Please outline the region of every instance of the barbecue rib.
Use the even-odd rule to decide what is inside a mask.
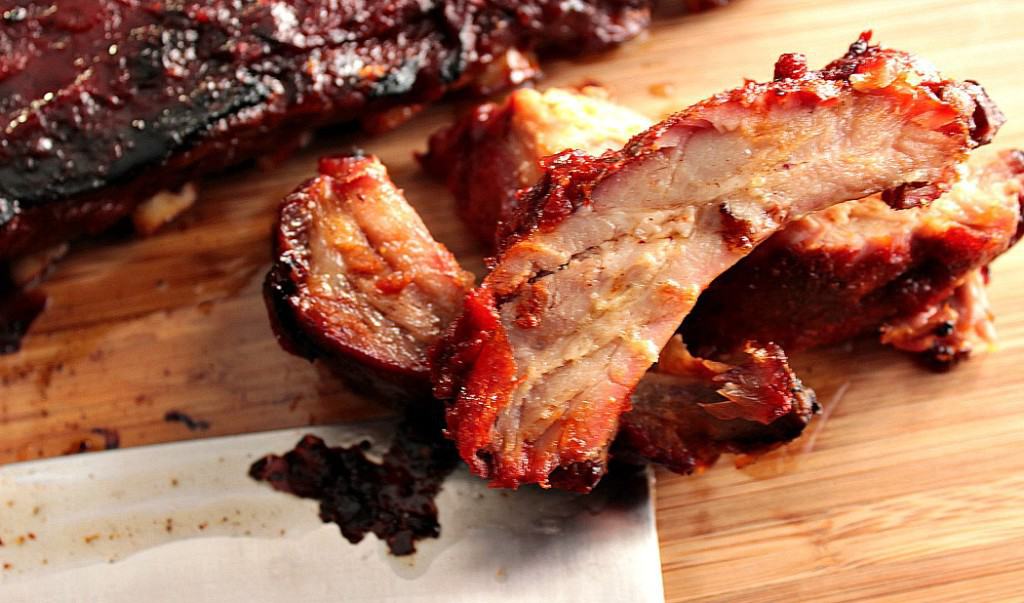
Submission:
[[[687,342],[702,355],[719,355],[741,349],[748,339],[777,342],[792,350],[831,343],[856,335],[883,330],[882,342],[922,355],[941,366],[988,346],[994,336],[979,270],[1015,241],[1020,174],[1024,167],[1020,153],[1008,152],[998,161],[971,171],[966,180],[929,208],[895,212],[877,198],[853,201],[794,222],[713,282],[683,324]],[[600,97],[599,88],[580,92],[552,89],[540,94],[532,90],[514,91],[502,104],[483,104],[432,137],[428,153],[421,159],[431,172],[446,180],[456,197],[467,225],[476,229],[487,246],[497,245],[493,223],[507,222],[516,210],[516,190],[532,185],[540,177],[543,157],[574,147],[594,155],[638,131],[647,119]]]
[[[287,350],[311,358],[325,354],[352,383],[390,396],[430,392],[425,352],[459,311],[464,294],[473,282],[473,275],[461,269],[453,255],[430,235],[421,219],[390,180],[383,165],[372,157],[330,157],[320,160],[319,176],[305,183],[283,201],[277,221],[273,265],[265,283],[265,296],[279,340]]]
[[[870,45],[863,35],[844,57],[819,72],[808,72],[800,55],[784,55],[776,65],[776,80],[766,84],[750,83],[682,111],[634,138],[623,150],[594,157],[571,151],[547,159],[543,178],[521,201],[520,213],[489,276],[467,297],[463,313],[432,353],[436,396],[451,399],[447,425],[464,461],[495,486],[563,483],[562,475],[597,477],[631,391],[696,301],[701,289],[787,223],[828,206],[882,192],[892,205],[910,206],[929,201],[944,192],[970,148],[990,138],[987,118],[994,110],[978,85],[941,80],[933,69],[907,54]]]
[[[277,2],[207,0],[185,3],[132,3],[110,0],[27,1],[0,0],[0,114],[4,145],[0,145],[0,260],[12,258],[81,234],[101,231],[161,190],[177,190],[188,181],[262,153],[293,145],[303,133],[322,125],[361,118],[388,126],[450,90],[501,80],[487,69],[512,53],[595,51],[628,39],[642,31],[648,21],[648,0],[532,1],[401,0],[394,2],[337,1]]]
[[[616,455],[634,457],[659,463],[675,472],[685,474],[712,466],[722,453],[760,454],[798,437],[818,408],[813,391],[805,387],[789,368],[785,354],[773,343],[762,347],[751,344],[744,348],[742,361],[735,366],[692,358],[677,334],[662,351],[656,369],[650,371],[641,379],[631,397],[632,409],[623,415],[615,446]]]
[[[747,339],[776,342],[790,351],[841,341],[862,334],[881,331],[882,341],[900,349],[921,353],[934,364],[947,364],[991,343],[992,333],[980,270],[1016,242],[1021,225],[1021,206],[1024,189],[1024,157],[1018,151],[1009,151],[971,173],[928,207],[894,211],[877,198],[842,204],[800,220],[767,241],[719,278],[704,292],[682,327],[683,337],[693,351],[704,358],[736,351]]]

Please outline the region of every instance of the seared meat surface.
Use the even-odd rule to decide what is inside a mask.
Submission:
[[[388,394],[405,393],[409,390],[429,391],[426,351],[460,310],[463,297],[474,277],[460,267],[452,254],[432,237],[418,215],[390,180],[383,165],[374,157],[327,157],[320,161],[320,175],[299,187],[282,203],[275,232],[274,263],[265,284],[265,295],[280,341],[289,350],[308,357],[327,356],[352,382]]]
[[[712,466],[722,453],[760,454],[790,441],[799,436],[818,408],[813,391],[803,385],[790,368],[782,349],[772,343],[762,346],[747,344],[737,365],[731,365],[693,358],[677,334],[662,351],[657,366],[641,379],[631,397],[632,409],[622,416],[615,449],[617,455],[633,456],[659,463],[678,473],[689,473]]]
[[[1024,191],[1024,162],[1020,153],[1012,150],[990,163],[974,170],[928,207],[895,211],[877,197],[839,205],[791,224],[720,277],[705,291],[681,328],[685,341],[697,355],[712,357],[739,349],[747,339],[776,342],[791,351],[841,341],[857,335],[881,331],[882,341],[903,350],[920,353],[937,364],[948,364],[988,345],[993,335],[980,270],[1016,242],[1021,224],[1021,204]]]
[[[651,126],[652,120],[608,100],[603,90],[595,87],[585,87],[579,92],[554,88],[541,93],[531,89],[521,89],[511,93],[502,103],[486,103],[478,106],[451,126],[436,133],[430,139],[428,152],[419,158],[427,170],[445,181],[455,195],[461,217],[489,248],[496,244],[500,224],[509,222],[517,209],[516,194],[519,189],[535,184],[542,174],[540,159],[567,149],[577,149],[592,155],[620,148],[634,135]]]
[[[0,129],[0,261],[43,248],[76,235],[101,231],[161,190],[176,190],[190,180],[257,155],[297,144],[301,134],[322,125],[362,118],[377,126],[392,125],[449,90],[495,81],[487,66],[505,61],[512,68],[523,61],[507,60],[509,53],[595,51],[631,38],[646,26],[649,11],[646,0],[532,1],[528,2],[431,0],[273,2],[210,0],[168,3],[109,0],[26,1],[0,0]]]
[[[586,489],[596,481],[632,390],[711,281],[792,220],[842,202],[884,192],[892,205],[907,206],[928,202],[947,189],[967,151],[990,138],[991,105],[978,85],[942,80],[930,66],[902,52],[870,46],[865,35],[842,58],[818,72],[808,71],[799,55],[785,55],[776,66],[776,80],[765,84],[750,83],[684,110],[634,138],[623,150],[593,157],[580,152],[566,152],[547,160],[542,180],[521,201],[520,211],[491,273],[467,298],[463,313],[432,354],[436,395],[451,399],[447,426],[465,462],[496,486],[515,487],[523,483],[564,484],[563,475],[580,477],[575,486]]]
[[[740,350],[748,339],[777,342],[792,350],[813,347],[881,330],[883,343],[921,355],[940,367],[990,346],[994,334],[979,271],[1016,240],[1023,155],[1006,151],[1000,159],[973,170],[931,207],[894,211],[877,196],[847,203],[793,222],[713,282],[684,323],[686,339],[699,354],[717,356]],[[597,90],[574,91],[551,89],[541,94],[531,90],[515,91],[502,104],[483,104],[432,137],[425,164],[451,187],[467,225],[477,229],[487,245],[494,245],[499,237],[491,225],[515,215],[516,191],[536,183],[544,157],[569,148],[597,154],[639,131],[647,119],[606,99],[593,100]]]

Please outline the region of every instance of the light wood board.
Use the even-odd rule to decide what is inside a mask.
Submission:
[[[1001,350],[942,375],[927,373],[902,356],[868,341],[802,355],[796,361],[805,380],[817,389],[826,409],[798,443],[737,471],[730,458],[700,477],[658,476],[658,517],[667,597],[671,601],[1024,600],[1024,286],[1024,251],[1017,249],[995,262],[991,292],[1002,341]],[[375,138],[337,134],[321,136],[314,145],[272,171],[241,170],[202,182],[200,203],[179,222],[148,240],[108,237],[101,243],[78,244],[45,286],[51,302],[18,354],[0,358],[0,463],[57,455],[83,447],[103,447],[97,428],[116,430],[124,446],[388,415],[388,409],[352,394],[324,369],[283,353],[272,338],[259,294],[269,260],[268,237],[276,201],[314,171],[317,155],[356,144],[381,156],[433,232],[472,269],[481,269],[478,247],[453,216],[450,195],[420,173],[411,155],[458,107],[448,103],[429,110],[395,132]],[[739,83],[741,78],[767,79],[780,52],[805,51],[813,67],[838,56],[862,29],[874,29],[878,41],[930,57],[948,76],[980,80],[1011,118],[993,147],[1024,146],[1024,3],[1015,1],[915,0],[737,0],[733,5],[698,16],[660,18],[647,38],[594,60],[549,64],[544,86],[600,80],[623,102],[656,117]],[[209,423],[209,429],[193,431],[163,418],[172,409]]]

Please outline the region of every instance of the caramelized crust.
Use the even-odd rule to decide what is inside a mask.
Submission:
[[[634,388],[707,285],[757,245],[791,221],[842,202],[896,189],[889,201],[901,205],[925,202],[945,190],[968,151],[982,140],[973,115],[982,108],[977,86],[942,80],[931,67],[905,53],[869,46],[863,36],[846,56],[819,73],[782,68],[781,78],[766,84],[750,83],[684,110],[635,137],[623,150],[596,157],[570,151],[546,160],[542,180],[525,197],[490,275],[466,300],[462,315],[433,353],[436,396],[452,399],[447,424],[461,455],[474,472],[505,488],[533,482],[550,486],[552,472],[593,473],[601,464]]]
[[[265,295],[279,339],[287,350],[309,357],[326,356],[355,382],[389,393],[427,390],[426,350],[459,311],[463,295],[472,284],[473,276],[462,269],[449,251],[431,236],[420,218],[389,179],[384,167],[373,157],[330,157],[320,160],[320,175],[304,184],[284,200],[278,218],[274,252],[275,262],[266,280]]]
[[[662,352],[658,365],[641,379],[632,396],[632,409],[623,415],[615,449],[616,455],[633,456],[659,463],[676,472],[685,474],[711,466],[722,453],[760,454],[792,440],[799,436],[818,408],[813,391],[803,385],[793,373],[781,348],[773,344],[762,346],[747,344],[742,353],[742,360],[735,366],[693,358],[686,350],[679,336],[675,336]]]
[[[1021,223],[1021,196],[1024,189],[1024,162],[1019,152],[1007,151],[996,160],[969,173],[929,207],[894,211],[878,198],[842,204],[796,222],[774,236],[711,284],[681,327],[684,339],[696,355],[715,357],[738,350],[746,340],[773,341],[790,351],[837,342],[881,329],[883,342],[904,350],[921,353],[934,363],[944,365],[987,347],[993,336],[979,271],[1015,243]]]

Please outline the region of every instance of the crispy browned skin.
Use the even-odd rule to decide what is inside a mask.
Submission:
[[[750,83],[686,109],[634,138],[623,150],[594,158],[575,151],[548,159],[543,179],[521,202],[521,211],[489,276],[466,300],[464,311],[433,354],[436,395],[452,399],[447,422],[464,461],[495,486],[514,487],[524,483],[563,484],[561,474],[592,478],[600,473],[608,446],[635,386],[708,283],[789,222],[831,205],[885,191],[890,204],[908,206],[930,201],[947,189],[956,168],[973,146],[990,138],[988,103],[978,85],[943,80],[930,68],[905,53],[869,46],[865,35],[840,59],[819,72],[807,71],[800,56],[787,55],[777,63],[775,80],[766,84]]]
[[[592,155],[620,148],[634,135],[652,125],[653,121],[631,110],[609,101],[603,89],[586,86],[579,92],[554,88],[541,93],[531,89],[518,89],[500,103],[487,103],[477,106],[451,126],[431,135],[428,152],[419,157],[426,169],[446,182],[455,195],[460,216],[490,249],[496,247],[499,225],[508,222],[517,209],[516,194],[518,190],[536,183],[542,174],[541,159],[567,149],[577,149]]]
[[[459,311],[464,294],[474,281],[471,274],[461,269],[453,255],[430,235],[419,216],[389,179],[382,164],[373,157],[330,157],[320,160],[320,175],[302,185],[282,202],[276,228],[274,263],[265,283],[265,296],[280,340],[286,349],[307,357],[325,356],[354,382],[387,394],[429,391],[426,351]]]
[[[595,52],[633,37],[647,26],[648,0],[517,0],[363,0],[131,2],[116,0],[0,0],[0,126],[4,143],[0,148],[0,261],[31,252],[78,235],[99,232],[160,190],[175,190],[192,179],[258,155],[293,146],[301,133],[326,124],[359,119],[375,128],[392,126],[453,88],[498,86],[507,77],[488,68],[520,52]],[[520,68],[513,59],[505,67]]]
[[[685,341],[697,355],[713,357],[739,349],[747,339],[776,342],[791,351],[835,342],[882,330],[882,341],[900,349],[923,354],[929,360],[942,366],[963,358],[973,350],[985,349],[993,335],[979,271],[1016,242],[1021,224],[1021,196],[1024,189],[1024,162],[1019,151],[1005,151],[999,159],[974,170],[929,207],[894,211],[877,198],[843,204],[796,222],[770,239],[711,284],[681,327]]]
[[[792,223],[716,280],[702,296],[684,324],[687,338],[701,354],[719,355],[736,351],[750,337],[801,348],[836,342],[852,336],[882,330],[884,343],[919,354],[941,367],[989,346],[994,335],[983,287],[978,282],[979,270],[1016,240],[1018,172],[1024,169],[1020,153],[1007,152],[997,161],[966,174],[966,181],[930,207],[897,213],[877,198],[851,202]],[[541,94],[531,90],[517,91],[501,104],[483,104],[433,136],[424,164],[446,180],[458,200],[463,218],[491,246],[499,236],[492,227],[516,212],[516,190],[535,184],[543,157],[573,147],[595,155],[640,129],[648,120],[589,91],[549,90]]]
[[[676,335],[662,352],[657,366],[642,378],[632,395],[632,409],[623,415],[615,449],[617,455],[637,457],[659,463],[678,473],[688,473],[711,466],[722,453],[760,454],[792,440],[799,436],[818,408],[813,391],[803,385],[790,368],[783,350],[774,344],[745,346],[741,360],[735,366],[693,358],[686,350],[680,338]]]

